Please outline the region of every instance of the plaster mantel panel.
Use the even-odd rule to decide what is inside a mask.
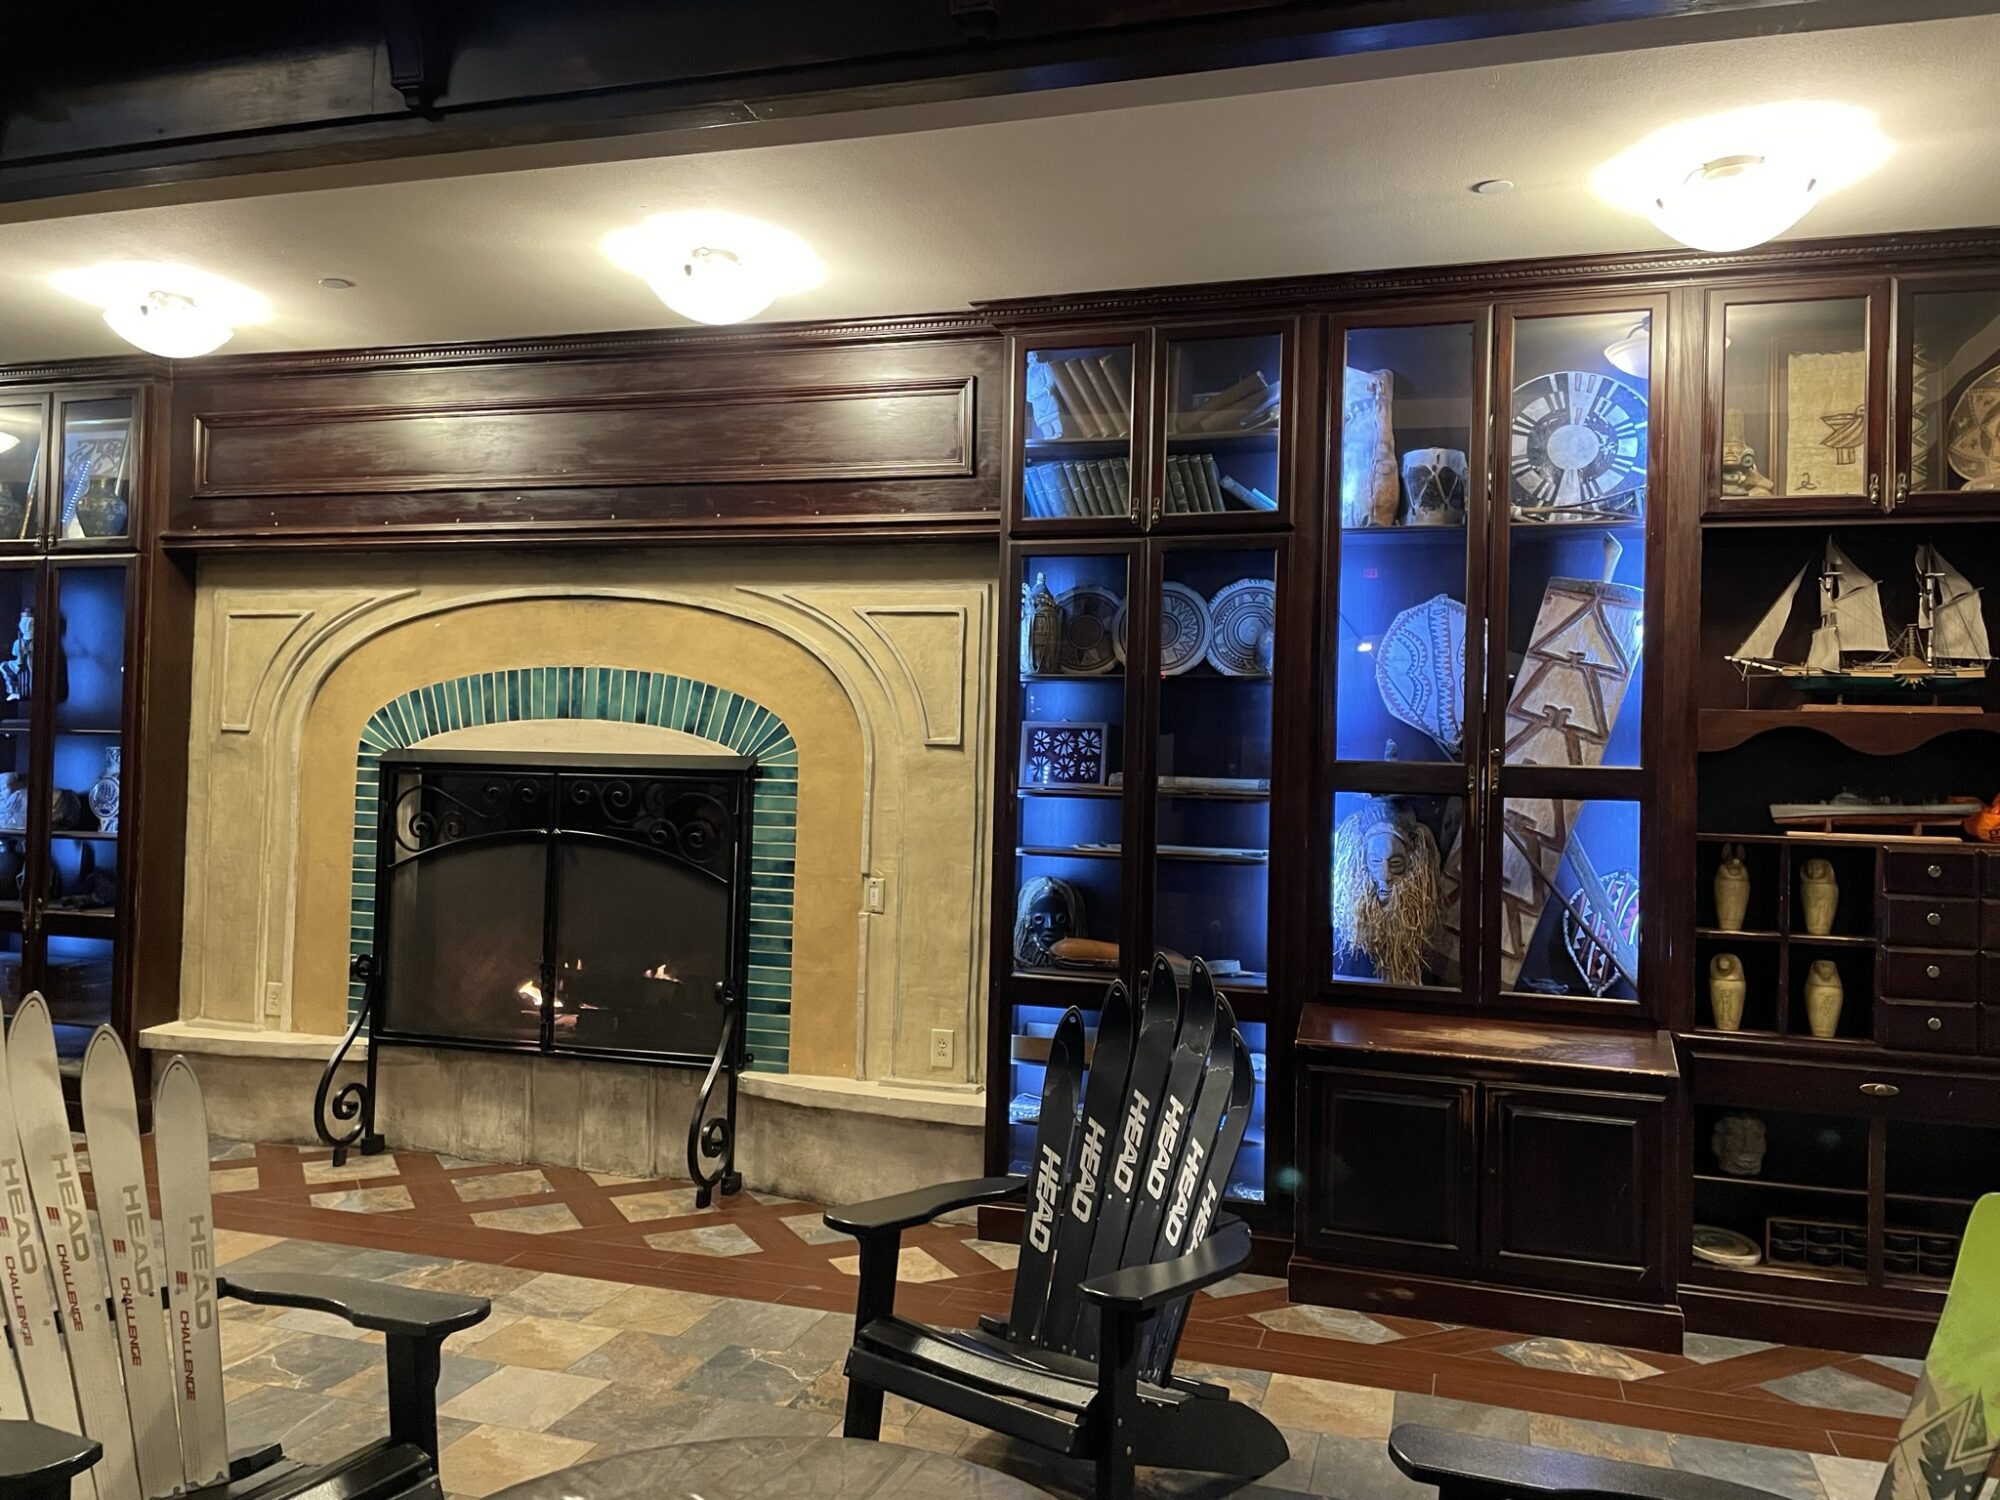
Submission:
[[[182,1019],[244,1031],[331,1030],[320,998],[299,1010],[301,984],[321,996],[332,976],[298,972],[307,811],[300,803],[301,770],[323,730],[329,686],[364,668],[389,638],[405,652],[458,651],[512,608],[544,612],[566,660],[700,671],[700,663],[633,662],[643,643],[601,636],[600,620],[675,619],[674,640],[700,640],[696,616],[762,631],[812,665],[847,705],[863,746],[847,889],[861,950],[850,997],[814,996],[812,1003],[844,1014],[854,1075],[964,1085],[981,1077],[990,706],[991,560],[981,547],[924,547],[865,557],[847,549],[639,552],[623,555],[221,558],[201,564],[191,759],[190,838]],[[928,1066],[928,1031],[949,1025],[963,1038],[954,1069]],[[871,879],[890,893],[881,913],[868,912],[863,895]]]

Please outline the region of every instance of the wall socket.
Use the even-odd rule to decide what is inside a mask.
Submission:
[[[278,981],[270,981],[265,986],[263,1013],[265,1017],[271,1019],[278,1019],[282,1017],[283,1009],[283,984]]]
[[[953,1065],[955,1031],[944,1028],[933,1028],[930,1034],[930,1061],[932,1066],[947,1068]]]

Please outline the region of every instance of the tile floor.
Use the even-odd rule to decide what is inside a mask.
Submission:
[[[491,1295],[493,1316],[450,1342],[441,1389],[445,1483],[451,1494],[475,1498],[592,1456],[713,1436],[823,1434],[837,1430],[854,1282],[853,1242],[827,1231],[812,1206],[749,1194],[698,1212],[687,1184],[402,1153],[331,1166],[324,1151],[238,1143],[219,1147],[213,1168],[222,1259],[240,1267],[329,1270]],[[1186,1366],[1212,1370],[1288,1432],[1293,1462],[1244,1494],[1366,1497],[1417,1492],[1388,1462],[1382,1442],[1394,1422],[1416,1420],[1727,1477],[1799,1500],[1867,1500],[1919,1367],[1911,1363],[1697,1335],[1678,1356],[1289,1304],[1277,1280],[1243,1275],[1199,1297],[1180,1350]],[[343,1452],[383,1424],[380,1352],[326,1316],[232,1305],[224,1333],[233,1443],[278,1439],[308,1459]],[[906,1236],[898,1310],[925,1320],[962,1325],[1006,1307],[1014,1247],[977,1240],[968,1226],[937,1225]],[[892,1398],[884,1436],[1011,1469],[1057,1493],[1086,1493],[1088,1473]],[[1213,1479],[1152,1475],[1155,1494],[1228,1494]]]

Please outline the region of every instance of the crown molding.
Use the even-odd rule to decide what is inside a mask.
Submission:
[[[171,362],[148,354],[118,355],[0,365],[0,388],[23,385],[123,383],[170,380],[173,368]]]
[[[1726,254],[1671,250],[1360,271],[1308,276],[1169,286],[975,302],[973,306],[1000,327],[1175,317],[1380,301],[1419,296],[1487,296],[1538,292],[1553,286],[1573,290],[1738,276],[1749,278],[1851,269],[1883,274],[1908,269],[1937,269],[1960,261],[2000,259],[2000,226],[1962,230],[1772,243]]]

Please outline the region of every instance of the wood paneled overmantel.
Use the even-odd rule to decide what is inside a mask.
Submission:
[[[1000,340],[978,318],[954,315],[845,323],[636,333],[493,343],[225,358],[183,368],[175,382],[169,545],[183,547],[413,543],[560,537],[563,541],[735,537],[766,530],[794,537],[979,535],[997,530]]]

